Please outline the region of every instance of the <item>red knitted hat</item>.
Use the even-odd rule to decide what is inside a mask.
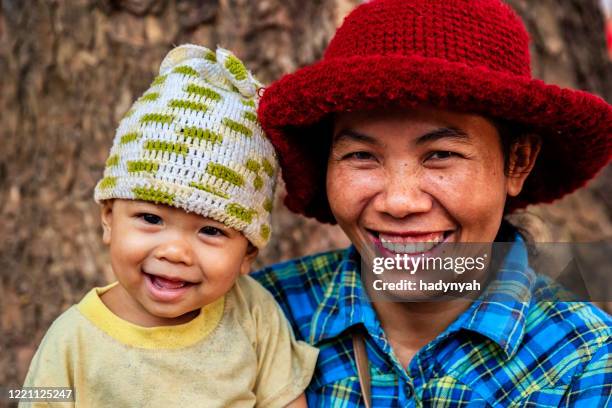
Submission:
[[[427,105],[452,111],[479,114],[520,124],[540,134],[543,140],[541,154],[520,195],[508,201],[511,210],[535,203],[550,202],[581,187],[609,161],[612,155],[612,107],[600,98],[585,92],[559,88],[531,78],[528,35],[522,22],[510,7],[497,0],[373,0],[358,7],[346,18],[329,45],[321,61],[285,76],[267,88],[260,103],[259,116],[263,127],[278,151],[288,194],[284,203],[293,211],[326,222],[335,222],[325,194],[325,174],[330,132],[329,118],[332,113],[390,107],[413,108],[418,105]]]

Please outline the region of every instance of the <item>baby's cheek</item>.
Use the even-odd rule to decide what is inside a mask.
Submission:
[[[146,258],[148,252],[145,243],[145,241],[129,234],[122,235],[120,234],[116,234],[111,242],[111,249],[110,251],[112,264],[116,274],[134,274],[133,271],[139,271],[140,266]],[[129,278],[128,276],[123,278]]]
[[[150,235],[127,229],[119,232],[117,239],[118,243],[123,249],[122,251],[126,253],[126,256],[137,258],[142,256],[156,247],[156,243]]]
[[[201,273],[204,275],[204,279],[213,283],[220,282],[227,280],[232,280],[236,278],[240,269],[241,259],[238,255],[239,252],[230,247],[231,248],[221,248],[220,250],[201,252],[198,254]]]

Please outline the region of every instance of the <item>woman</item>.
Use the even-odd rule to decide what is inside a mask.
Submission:
[[[502,218],[513,210],[535,203],[550,202],[581,187],[609,161],[612,151],[612,107],[591,94],[550,86],[530,77],[528,36],[518,16],[499,0],[373,0],[358,7],[344,20],[321,61],[287,76],[268,87],[262,99],[259,112],[262,124],[277,149],[288,194],[284,203],[293,211],[323,222],[338,223],[354,244],[348,250],[325,253],[272,266],[254,276],[276,295],[299,337],[320,348],[317,370],[307,394],[311,406],[443,406],[447,407],[520,406],[604,406],[612,394],[611,317],[587,303],[560,301],[560,288],[531,270],[522,236]],[[391,292],[393,302],[380,300],[366,282],[373,273],[362,260],[372,260],[372,252],[386,257],[431,254],[444,245],[509,241],[511,246],[492,278],[475,301],[440,300],[436,294],[416,300],[406,293]]]

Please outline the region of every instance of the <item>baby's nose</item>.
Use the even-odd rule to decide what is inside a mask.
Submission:
[[[193,264],[193,253],[191,245],[184,239],[179,238],[171,241],[168,241],[157,247],[155,251],[155,257],[160,260],[164,260],[173,263],[181,263],[190,266]]]

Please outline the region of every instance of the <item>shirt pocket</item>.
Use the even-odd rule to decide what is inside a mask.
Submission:
[[[422,388],[419,406],[426,407],[442,407],[465,408],[486,408],[497,407],[488,403],[479,393],[475,392],[472,388],[449,376],[446,376],[429,382]]]
[[[506,398],[500,399],[495,395],[491,395],[491,390],[496,388],[494,384],[478,384],[475,388],[465,384],[458,378],[449,375],[433,379],[423,387],[422,396],[422,406],[427,407],[435,407],[439,406],[469,408],[523,408],[527,407],[536,408],[558,407],[567,389],[567,385],[561,385],[554,387],[526,390],[521,393],[518,386],[514,386],[517,393],[513,395],[505,394]],[[499,391],[508,391],[509,387],[504,387]]]
[[[563,387],[549,388],[539,390],[531,393],[525,398],[511,405],[512,408],[518,407],[525,408],[545,408],[552,407],[556,408],[560,406],[563,398],[567,390],[567,386]]]
[[[342,408],[365,407],[362,397],[361,387],[357,376],[350,376],[327,383],[315,389],[309,389],[309,407]],[[392,374],[372,374],[371,381],[372,406],[378,408],[397,407],[398,388],[397,377]]]

